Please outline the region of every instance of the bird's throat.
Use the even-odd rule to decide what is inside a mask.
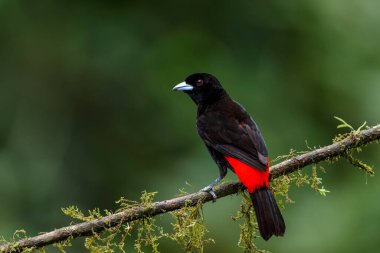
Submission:
[[[197,112],[198,116],[202,114],[206,111],[207,108],[215,106],[215,105],[224,100],[229,99],[229,97],[227,93],[223,90],[221,90],[221,91],[216,94],[217,93],[214,93],[208,97],[206,98],[208,99],[201,100],[197,103],[196,101],[197,107]]]

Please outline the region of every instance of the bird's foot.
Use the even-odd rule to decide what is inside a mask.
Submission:
[[[211,186],[206,186],[208,187],[203,187],[205,188],[201,189],[202,192],[206,192],[210,194],[213,198],[213,202],[216,202],[217,196],[215,192],[213,190]]]

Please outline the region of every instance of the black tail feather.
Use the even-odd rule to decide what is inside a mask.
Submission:
[[[259,230],[261,235],[264,240],[268,240],[272,235],[279,236],[283,236],[285,232],[285,224],[283,218],[272,193],[269,189],[265,188],[261,188],[250,194],[256,215],[257,221],[259,226]]]

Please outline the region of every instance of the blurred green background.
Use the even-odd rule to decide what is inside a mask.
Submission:
[[[74,204],[83,209],[116,208],[114,201],[122,196],[137,200],[143,190],[159,192],[157,200],[173,197],[181,187],[190,192],[196,191],[216,178],[218,171],[195,130],[195,105],[186,95],[171,92],[172,87],[193,72],[208,72],[217,76],[229,93],[247,109],[259,125],[269,148],[271,158],[288,153],[290,149],[306,150],[305,139],[311,147],[327,145],[338,131],[333,115],[340,116],[357,127],[365,121],[372,125],[379,124],[380,102],[380,2],[371,0],[269,1],[246,0],[178,1],[34,1],[0,0],[0,235],[10,239],[15,230],[22,228],[32,235],[69,224],[70,220],[61,213],[60,208]],[[276,252],[376,252],[379,247],[380,217],[380,178],[366,176],[344,161],[332,165],[321,163],[329,172],[323,176],[325,187],[332,192],[324,198],[308,188],[291,187],[291,196],[297,202],[283,211],[287,226],[286,237],[256,242],[260,247]],[[230,196],[204,207],[205,223],[217,244],[206,246],[206,252],[238,252],[239,226],[229,218],[237,211],[241,196]],[[379,169],[379,145],[371,145],[359,157]],[[163,240],[161,247],[162,252],[180,252],[179,246]],[[70,252],[85,252],[78,239]],[[231,172],[228,178],[235,179]]]

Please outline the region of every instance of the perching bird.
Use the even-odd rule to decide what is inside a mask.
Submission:
[[[209,185],[201,190],[211,193],[215,199],[217,197],[212,190],[213,186],[224,178],[228,169],[232,170],[247,189],[252,200],[261,236],[264,240],[268,240],[272,235],[283,236],[285,229],[285,224],[283,218],[272,193],[269,187],[269,162],[267,149],[263,138],[257,126],[253,120],[243,107],[231,99],[218,80],[212,75],[205,73],[198,73],[190,75],[185,81],[175,86],[173,90],[178,91],[182,91],[190,96],[197,106],[197,119],[196,124],[198,133],[204,142],[209,152],[219,168],[219,177]]]

